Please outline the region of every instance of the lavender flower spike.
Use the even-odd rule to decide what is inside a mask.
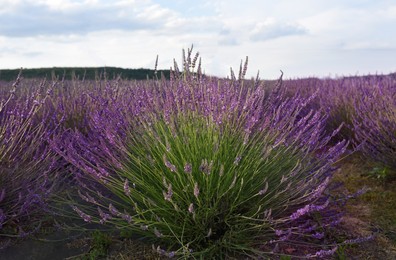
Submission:
[[[121,218],[127,221],[129,225],[132,221],[133,221],[132,216],[131,216],[125,212],[125,213],[121,215]]]
[[[129,196],[131,192],[129,186],[129,180],[127,179],[125,179],[124,185],[123,189],[124,187],[124,192],[126,196]]]
[[[314,254],[309,254],[305,256],[308,258],[322,258],[327,256],[331,256],[332,255],[337,251],[338,247],[337,246],[333,248],[328,250],[322,250],[318,251]]]
[[[159,238],[163,236],[163,234],[159,231],[158,230],[155,226],[154,230],[154,234],[157,235],[155,236]]]
[[[309,205],[304,206],[304,207],[299,209],[290,216],[290,219],[295,220],[306,214],[310,212],[310,207],[311,205],[307,204]]]
[[[198,198],[200,191],[199,190],[198,183],[195,183],[194,188],[194,195],[198,200]]]
[[[188,208],[188,210],[190,213],[194,213],[194,205],[195,204],[191,203]]]
[[[265,187],[261,190],[259,191],[259,195],[263,195],[267,192],[268,188],[268,182],[266,182]]]
[[[190,163],[186,163],[184,167],[184,172],[190,174],[192,173],[192,165]]]
[[[163,156],[163,160],[165,165],[168,169],[170,169],[171,172],[176,172],[176,166],[171,163],[167,160],[165,153]]]
[[[90,223],[92,221],[92,217],[89,215],[81,211],[80,209],[73,205],[72,208],[84,221]]]
[[[168,190],[167,192],[163,192],[164,198],[165,200],[170,201],[171,201],[172,195],[173,197],[172,184],[169,184],[168,186]]]
[[[98,207],[99,216],[101,217],[100,223],[103,224],[108,220],[112,218],[113,217],[109,216],[111,215],[104,212],[99,208],[101,207]]]
[[[120,212],[110,203],[109,206],[109,210],[111,214],[115,216],[119,216],[123,214]]]
[[[204,159],[204,161],[203,159],[199,168],[201,172],[206,173],[204,174],[208,175],[212,172],[211,171],[213,165],[213,161],[212,160],[209,164],[207,160],[208,159]]]

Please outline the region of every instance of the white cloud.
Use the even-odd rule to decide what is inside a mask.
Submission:
[[[292,35],[296,35],[305,34],[306,30],[301,26],[288,23],[280,23],[275,19],[271,17],[262,22],[257,23],[254,27],[250,35],[250,39],[254,41],[263,41]]]
[[[0,17],[0,35],[15,37],[21,37],[41,35],[56,35],[79,34],[85,34],[90,32],[108,30],[122,30],[129,31],[160,28],[168,19],[172,19],[174,16],[171,11],[146,1],[113,2],[113,5],[107,1],[86,1],[82,2],[62,1],[25,1],[18,4],[14,4],[12,8],[5,11]]]

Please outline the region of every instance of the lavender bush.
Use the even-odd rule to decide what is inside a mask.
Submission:
[[[34,119],[41,107],[45,99],[39,92],[32,93],[27,90],[30,94],[18,96],[14,93],[22,93],[24,90],[18,90],[20,82],[20,75],[6,97],[2,96],[0,104],[0,236],[25,236],[37,230],[46,210],[48,199],[56,184],[53,180],[57,174],[57,167],[59,157],[55,153],[51,151],[45,141],[51,134],[51,129],[46,128],[45,124],[40,124],[34,123]]]
[[[361,150],[365,156],[383,164],[387,169],[396,170],[396,81],[389,77],[381,81],[378,81],[378,84],[366,89],[361,98],[356,101],[357,113],[354,119],[354,129],[357,141],[361,146]]]
[[[280,85],[268,93],[258,80],[244,80],[247,63],[240,71],[238,79],[232,74],[231,80],[220,80],[203,76],[200,72],[200,62],[195,72],[198,56],[192,57],[190,49],[184,59],[183,71],[180,75],[176,64],[170,81],[161,80],[145,82],[123,90],[123,95],[115,95],[102,99],[100,109],[92,112],[89,123],[91,131],[82,135],[78,129],[66,131],[52,140],[52,147],[76,168],[75,175],[80,183],[78,194],[84,202],[72,201],[72,209],[87,222],[101,223],[118,229],[131,231],[153,241],[158,252],[170,256],[221,258],[248,256],[252,257],[286,254],[281,247],[288,244],[305,248],[305,257],[323,256],[335,252],[336,247],[326,247],[317,242],[324,240],[326,228],[337,222],[339,216],[332,208],[332,199],[325,193],[334,169],[333,164],[345,150],[347,144],[344,140],[330,147],[329,142],[339,129],[326,136],[322,132],[325,118],[320,111],[306,109],[312,98],[303,98],[297,95],[291,98],[286,97]]]
[[[358,78],[346,78],[332,79],[304,78],[304,79],[285,80],[285,86],[290,94],[288,95],[294,95],[299,92],[302,96],[307,97],[316,94],[315,100],[310,105],[309,109],[320,110],[327,115],[325,129],[327,132],[331,132],[338,128],[342,124],[343,126],[338,133],[334,141],[347,140],[353,140],[352,119],[355,112],[354,99],[362,94],[360,93],[362,84]]]
[[[308,97],[316,93],[316,99],[311,103],[309,108],[317,110],[321,109],[328,117],[325,128],[329,133],[343,124],[344,125],[336,136],[335,140],[350,140],[353,146],[360,144],[355,138],[354,118],[359,117],[364,117],[364,113],[357,114],[359,109],[357,104],[368,98],[368,93],[372,93],[376,89],[390,89],[394,84],[394,79],[392,76],[380,75],[369,75],[365,76],[358,76],[318,79],[320,78],[308,78],[287,80],[283,83],[290,96],[300,93],[304,97]]]

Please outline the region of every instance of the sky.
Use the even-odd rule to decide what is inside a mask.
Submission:
[[[391,0],[237,0],[55,0],[0,0],[0,69],[52,67],[87,67],[110,66],[126,68],[153,68],[158,54],[158,69],[168,69],[173,66],[173,58],[181,65],[182,50],[193,46],[202,59],[202,67],[206,74],[224,77],[229,75],[231,66],[237,73],[241,62],[247,57],[249,62],[247,77],[254,77],[259,70],[262,79],[277,79],[282,69],[285,78],[320,77],[331,77],[372,74],[386,74],[396,72],[396,1]]]

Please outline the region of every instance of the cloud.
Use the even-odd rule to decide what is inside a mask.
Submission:
[[[388,6],[387,8],[380,6],[375,8],[355,8],[349,7],[349,9],[334,8],[300,19],[299,23],[309,30],[309,34],[318,47],[337,49],[341,51],[346,50],[365,50],[395,49],[396,43],[396,32],[394,24],[396,23],[396,17],[391,14],[396,10],[396,6]],[[313,41],[308,43],[313,45]]]
[[[6,5],[0,5],[0,35],[10,37],[23,37],[71,35],[84,35],[95,32],[104,31],[123,31],[127,32],[136,31],[150,31],[157,34],[171,35],[185,33],[207,33],[216,32],[221,29],[222,24],[220,20],[211,15],[213,12],[205,15],[202,8],[196,10],[201,10],[202,15],[190,15],[191,11],[185,13],[171,5],[170,7],[164,7],[150,0],[129,1],[121,0],[116,1],[94,0],[78,1],[74,0],[38,0],[34,1],[24,0],[18,0]]]
[[[170,9],[185,17],[191,18],[195,17],[210,16],[215,16],[215,7],[216,1],[210,0],[182,0],[152,0],[153,2],[158,4],[162,6],[165,6]]]
[[[371,50],[375,51],[376,50],[396,50],[396,46],[395,45],[390,43],[391,42],[387,42],[364,40],[366,41],[358,41],[341,43],[340,46],[341,50]]]
[[[282,37],[293,35],[299,35],[308,33],[304,28],[298,25],[287,23],[283,23],[279,22],[272,18],[265,20],[267,21],[257,23],[254,27],[250,35],[250,39],[253,41],[265,41]]]
[[[221,37],[218,42],[220,44],[218,45],[229,46],[236,46],[240,44],[240,43],[237,38],[231,37]]]
[[[191,0],[0,0],[0,49],[1,61],[0,68],[20,67],[65,66],[89,66],[154,67],[156,54],[159,54],[159,68],[169,68],[173,63],[173,58],[179,61],[182,48],[187,48],[194,44],[194,49],[201,53],[203,67],[208,74],[223,76],[228,75],[230,65],[238,70],[241,59],[249,56],[249,72],[254,76],[259,69],[263,78],[278,78],[280,68],[285,72],[285,76],[342,74],[378,70],[387,71],[391,68],[395,68],[394,62],[396,41],[396,5],[388,0],[371,1],[367,0],[348,0],[321,1],[303,0],[298,1],[282,0],[275,1],[265,0]]]
[[[10,6],[1,9],[0,24],[0,35],[12,37],[27,37],[41,35],[53,35],[86,34],[90,32],[109,30],[123,30],[127,31],[146,30],[155,30],[160,28],[165,24],[176,17],[175,13],[170,10],[151,3],[146,1],[119,1],[110,3],[103,1],[87,1],[83,2],[59,1],[24,1],[26,2],[19,1]]]

